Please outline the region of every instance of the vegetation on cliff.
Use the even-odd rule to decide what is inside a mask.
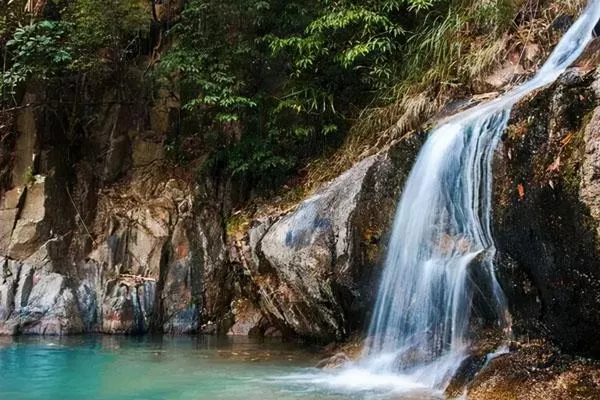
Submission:
[[[553,41],[546,26],[560,13],[573,14],[583,2],[575,0],[560,3],[519,0],[343,0],[335,1],[195,0],[162,2],[111,0],[109,5],[93,0],[14,0],[0,4],[0,41],[3,67],[0,84],[4,109],[20,105],[20,96],[28,82],[36,81],[68,93],[54,96],[59,106],[102,101],[81,88],[88,82],[103,81],[118,87],[133,79],[150,94],[165,87],[182,103],[178,126],[165,138],[164,145],[176,163],[185,164],[202,154],[211,154],[202,164],[201,172],[234,177],[241,185],[242,200],[266,189],[277,188],[298,170],[310,165],[309,181],[331,178],[341,169],[417,127],[439,109],[449,97],[482,90],[485,73],[510,53],[534,60],[525,52],[528,43]],[[74,130],[81,116],[71,115],[68,129]],[[141,72],[131,78],[131,69]]]

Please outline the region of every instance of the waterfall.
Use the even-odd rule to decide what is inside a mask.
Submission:
[[[593,0],[564,36],[544,65],[531,80],[494,100],[458,114],[433,130],[421,151],[404,188],[395,218],[379,292],[369,331],[369,339],[359,366],[374,376],[401,375],[429,388],[444,388],[468,352],[470,315],[474,284],[470,278],[470,271],[475,268],[481,284],[488,288],[490,305],[495,309],[500,324],[506,324],[506,308],[504,296],[495,276],[493,265],[495,250],[491,231],[492,159],[497,144],[506,127],[513,105],[529,93],[556,80],[561,73],[578,58],[592,38],[592,31],[600,16],[600,0]]]
[[[407,181],[396,212],[377,299],[365,347],[361,359],[334,372],[304,373],[278,378],[277,382],[298,385],[302,388],[325,387],[353,398],[357,392],[383,395],[392,394],[393,398],[443,398],[443,391],[463,361],[469,354],[472,299],[475,290],[484,289],[490,310],[494,310],[500,327],[509,328],[509,318],[505,298],[496,278],[493,265],[495,250],[491,229],[492,163],[494,151],[507,125],[513,105],[531,92],[555,81],[581,54],[592,38],[595,25],[600,18],[600,0],[591,0],[588,6],[563,37],[546,62],[532,79],[495,99],[455,115],[433,130],[421,151]]]

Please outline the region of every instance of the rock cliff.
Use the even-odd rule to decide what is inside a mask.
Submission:
[[[129,95],[112,90],[104,94],[102,105],[82,112],[87,119],[75,136],[59,128],[60,118],[43,99],[48,89],[39,86],[30,88],[14,118],[14,143],[3,142],[3,162],[10,165],[10,178],[4,180],[0,204],[0,265],[3,271],[0,286],[0,325],[3,334],[67,334],[83,332],[126,333],[143,333],[151,331],[182,333],[199,331],[202,320],[207,320],[229,306],[228,291],[223,281],[225,269],[225,240],[220,217],[221,205],[214,202],[209,188],[201,186],[190,170],[174,168],[165,155],[164,139],[173,130],[174,116],[179,106],[175,97],[166,94],[151,102],[135,87]]]
[[[420,142],[419,138],[413,137],[402,141],[381,153],[367,158],[334,180],[324,185],[287,214],[270,216],[253,221],[247,235],[236,242],[237,263],[243,265],[251,280],[250,293],[272,325],[285,332],[322,341],[345,338],[350,332],[364,327],[375,298],[378,284],[380,260],[386,241],[386,232],[391,223],[399,191],[415,158]]]
[[[177,131],[178,96],[165,88],[154,97],[134,85],[126,90],[104,89],[102,104],[81,110],[84,120],[71,124],[78,134],[61,129],[66,114],[50,109],[53,93],[40,83],[30,85],[19,108],[6,117],[12,132],[0,147],[0,330],[1,334],[142,333],[153,331],[179,334],[195,332],[297,336],[319,341],[339,340],[365,328],[376,293],[381,263],[396,202],[425,134],[417,132],[365,159],[284,213],[255,215],[246,231],[229,236],[226,227],[231,207],[231,182],[195,174],[205,158],[200,146],[197,159],[186,166],[176,166],[165,153],[165,139]],[[496,154],[495,171],[494,229],[498,253],[496,267],[509,300],[516,336],[551,338],[565,351],[600,356],[600,341],[594,333],[600,324],[600,272],[597,266],[600,209],[598,169],[600,82],[592,53],[551,86],[532,95],[515,107],[509,128]]]
[[[512,124],[498,152],[496,163],[495,235],[499,252],[498,268],[509,299],[517,333],[540,337],[547,336],[559,343],[564,350],[598,356],[600,352],[600,343],[595,333],[600,323],[600,270],[598,266],[598,207],[595,194],[600,184],[597,174],[596,149],[598,145],[598,94],[596,90],[599,75],[585,67],[571,69],[552,87],[538,93],[514,110]]]

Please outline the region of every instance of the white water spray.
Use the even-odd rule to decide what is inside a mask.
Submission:
[[[506,127],[513,105],[531,92],[555,81],[581,54],[592,38],[593,29],[600,17],[600,0],[591,0],[589,5],[561,40],[545,64],[531,80],[496,99],[456,115],[433,131],[421,151],[405,186],[396,214],[377,301],[369,331],[368,343],[360,360],[333,373],[303,374],[282,378],[286,383],[321,387],[349,394],[358,392],[399,393],[405,398],[443,398],[443,391],[468,353],[470,314],[474,284],[470,279],[470,270],[477,269],[478,285],[487,287],[489,305],[496,310],[499,325],[507,325],[504,295],[496,279],[493,267],[495,249],[491,233],[492,161],[494,151]]]
[[[495,100],[458,114],[434,130],[421,151],[404,189],[395,219],[384,271],[369,333],[369,340],[360,366],[374,375],[401,373],[430,388],[444,388],[467,353],[469,342],[468,336],[473,285],[469,278],[469,268],[477,268],[483,284],[491,288],[490,303],[496,310],[500,324],[505,324],[506,307],[504,297],[496,279],[492,263],[495,251],[490,224],[492,188],[491,166],[493,154],[501,135],[505,130],[513,105],[529,93],[556,80],[563,71],[578,58],[592,38],[592,31],[600,16],[600,0],[594,0],[564,36],[544,65],[531,80]]]

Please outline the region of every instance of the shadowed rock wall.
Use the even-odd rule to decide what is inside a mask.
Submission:
[[[598,75],[588,68],[573,68],[562,76],[556,84],[520,104],[514,111],[510,128],[503,142],[496,161],[495,236],[500,253],[499,270],[511,304],[517,334],[548,336],[556,341],[564,350],[600,355],[600,341],[596,332],[600,326],[600,262],[598,246],[598,221],[599,212],[596,194],[600,185],[597,156],[599,120],[598,95],[595,90],[598,84]]]
[[[214,319],[230,302],[227,286],[223,283],[226,273],[224,235],[220,205],[207,207],[214,194],[208,188],[199,186],[192,169],[175,168],[164,155],[164,139],[174,131],[179,105],[176,95],[163,89],[151,100],[139,86],[124,90],[106,89],[104,93],[96,94],[104,102],[80,111],[86,124],[74,124],[69,132],[64,130],[63,115],[51,109],[47,98],[49,89],[39,85],[30,87],[12,125],[15,141],[3,143],[3,154],[13,155],[2,161],[11,164],[11,176],[0,189],[0,324],[2,333],[68,334],[81,332],[138,333],[157,331],[172,333],[197,332],[205,320]]]

